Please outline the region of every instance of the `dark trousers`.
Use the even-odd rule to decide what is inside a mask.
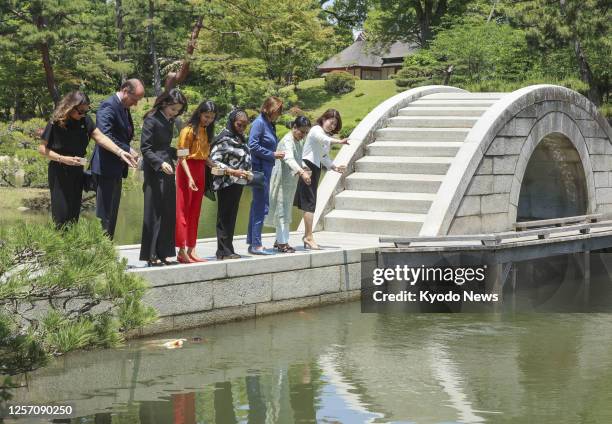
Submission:
[[[83,167],[79,166],[71,166],[65,165],[55,162],[50,162],[48,168],[48,179],[50,191],[51,203],[51,210],[52,218],[57,227],[59,228],[66,224],[74,223],[78,221],[80,213],[83,187]]]
[[[247,238],[247,244],[256,247],[262,246],[262,232],[264,220],[269,210],[269,199],[270,181],[274,163],[268,164],[258,163],[253,165],[253,170],[265,173],[264,174],[265,182],[263,187],[252,187],[252,200],[250,210]]]
[[[233,184],[217,191],[217,200],[218,208],[216,229],[218,246],[216,256],[228,256],[234,253],[233,240],[234,233],[241,195],[243,190],[243,186],[239,184]]]
[[[122,183],[122,177],[105,177],[100,175],[96,175],[97,181],[96,208],[96,216],[100,219],[102,227],[112,240],[114,234],[121,197]]]
[[[147,170],[144,175],[143,191],[144,195],[144,209],[140,256],[140,260],[147,261],[158,258],[163,260],[167,258],[176,256],[175,243],[176,193],[174,175],[168,175],[162,172],[155,172]]]

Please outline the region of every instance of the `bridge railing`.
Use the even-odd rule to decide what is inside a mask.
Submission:
[[[408,247],[416,244],[420,247],[431,246],[456,246],[474,244],[474,243],[485,246],[498,246],[502,243],[528,241],[533,238],[537,240],[548,239],[552,235],[574,236],[578,234],[589,234],[592,229],[609,227],[612,232],[612,220],[601,221],[602,214],[585,215],[544,220],[527,221],[514,224],[515,231],[511,231],[496,233],[464,235],[428,236],[404,237],[391,237],[383,236],[378,239],[382,243],[393,243],[397,247]]]

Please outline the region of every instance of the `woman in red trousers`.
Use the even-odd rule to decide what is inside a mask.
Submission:
[[[206,260],[198,257],[195,251],[200,210],[206,183],[206,166],[212,166],[209,162],[210,144],[214,137],[214,124],[217,113],[216,105],[211,101],[203,101],[192,115],[188,124],[181,130],[177,150],[179,160],[176,179],[176,247],[180,249],[176,260],[182,263],[206,262]]]

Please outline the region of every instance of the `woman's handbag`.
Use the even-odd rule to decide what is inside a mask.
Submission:
[[[256,188],[263,188],[265,184],[265,176],[263,172],[257,171],[251,171],[252,175],[252,177],[248,180],[247,185]]]

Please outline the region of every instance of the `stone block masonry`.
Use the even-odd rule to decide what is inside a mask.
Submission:
[[[375,246],[359,248],[338,248],[334,250],[249,259],[157,268],[138,269],[133,271],[143,276],[151,285],[145,296],[145,302],[157,309],[160,318],[157,322],[133,332],[128,337],[136,337],[237,320],[256,318],[260,316],[335,303],[357,300],[360,296],[360,268],[361,254],[374,251]]]

